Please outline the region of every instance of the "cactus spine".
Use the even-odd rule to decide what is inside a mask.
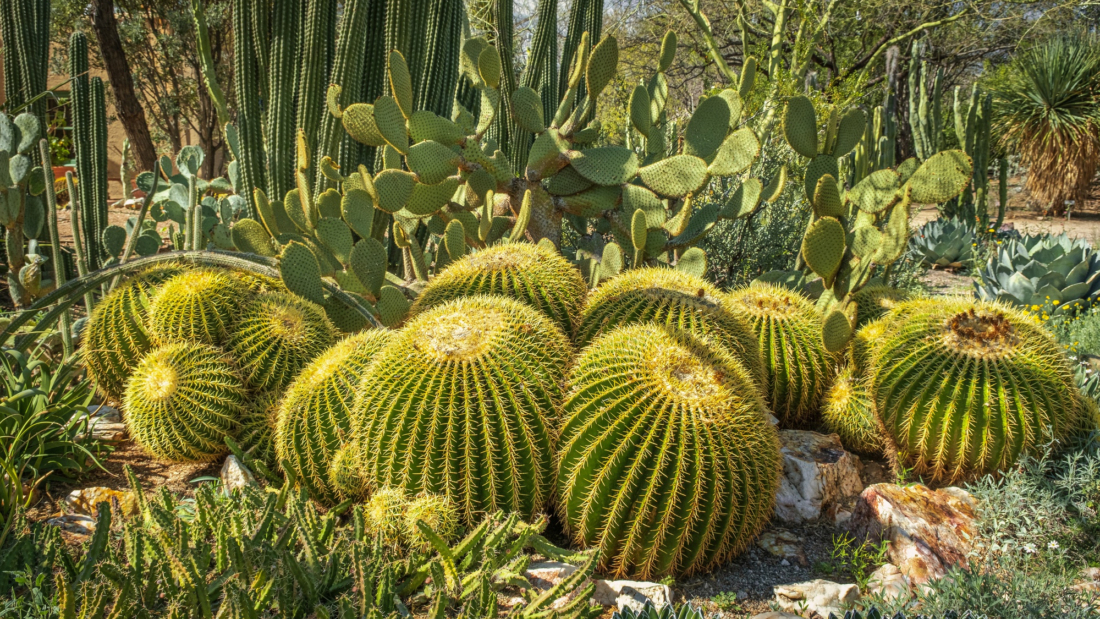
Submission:
[[[220,345],[228,339],[241,307],[250,296],[244,283],[227,272],[213,269],[198,269],[180,274],[167,280],[153,297],[150,304],[148,326],[154,341],[160,344],[167,344],[181,341],[214,345]]]
[[[320,306],[286,292],[271,292],[259,295],[245,305],[233,329],[227,345],[237,362],[247,385],[256,390],[282,390],[315,357],[332,344],[335,330]]]
[[[259,96],[254,95],[259,92],[260,66],[257,60],[254,39],[260,34],[253,32],[251,20],[252,12],[264,9],[249,0],[233,0],[234,72],[238,111],[237,127],[240,141],[240,150],[237,154],[238,173],[243,184],[238,190],[249,203],[249,216],[254,216],[258,211],[253,193],[249,188],[266,186],[264,164],[264,140]]]
[[[529,519],[545,507],[553,486],[554,464],[551,439],[561,401],[563,376],[572,351],[563,333],[547,317],[515,300],[498,296],[473,296],[443,304],[412,319],[377,358],[363,380],[355,407],[354,429],[363,476],[376,488],[393,485],[413,494],[423,492],[444,495],[453,500],[467,525],[477,520],[478,514],[500,510],[513,511]]]
[[[826,394],[822,408],[822,421],[828,430],[837,434],[845,448],[860,454],[873,457],[882,456],[886,443],[876,417],[870,394],[870,380],[857,372],[850,366],[841,370]]]
[[[654,325],[634,325],[612,330],[583,351],[569,377],[570,396],[563,408],[565,424],[561,432],[557,484],[560,511],[569,533],[578,543],[600,549],[601,567],[616,575],[633,574],[649,580],[664,574],[691,574],[718,565],[744,549],[772,516],[780,466],[778,434],[766,419],[766,408],[744,367],[728,353],[685,334]]]

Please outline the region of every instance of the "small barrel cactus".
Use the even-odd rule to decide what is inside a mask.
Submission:
[[[188,271],[167,280],[152,298],[149,313],[148,328],[157,344],[187,342],[219,346],[227,340],[243,303],[251,297],[251,292],[244,282],[229,272],[216,269],[198,269]]]
[[[501,296],[487,295],[456,299],[416,316],[382,351],[363,380],[355,407],[355,430],[364,476],[376,488],[395,485],[414,495],[424,492],[446,496],[454,502],[466,525],[477,521],[483,514],[501,510],[513,511],[528,519],[544,508],[552,490],[554,467],[551,437],[562,398],[562,381],[573,350],[564,334],[548,317],[518,301]]]
[[[374,492],[364,507],[363,513],[366,532],[373,537],[379,538],[384,545],[394,548],[404,545],[405,537],[405,514],[408,503],[406,494],[401,488],[391,487],[383,487]]]
[[[857,373],[849,366],[839,373],[826,395],[822,409],[822,420],[827,429],[840,437],[842,443],[848,450],[864,455],[874,457],[881,455],[885,448],[885,442],[871,402],[869,379]]]
[[[617,576],[631,574],[648,579],[667,574],[691,574],[723,563],[746,547],[772,516],[780,468],[779,435],[767,420],[766,407],[747,369],[723,347],[711,345],[686,333],[651,324],[620,327],[596,339],[581,354],[569,378],[569,397],[562,409],[566,420],[559,438],[559,466],[557,484],[560,511],[567,529],[578,544],[599,548],[601,567]]]
[[[903,314],[905,319],[892,319],[884,336],[878,340],[871,375],[871,394],[880,418],[897,447],[899,462],[929,479],[944,483],[969,479],[1013,465],[1019,456],[1080,430],[1089,411],[1074,383],[1073,371],[1056,342],[1033,317],[1005,305],[958,299],[940,299],[901,305],[895,312]]]
[[[881,317],[901,303],[909,300],[911,295],[907,292],[893,287],[882,285],[868,285],[851,294],[851,300],[855,302],[857,309],[856,329]]]
[[[229,451],[223,437],[236,435],[239,429],[239,421],[244,414],[246,393],[238,372],[220,349],[203,344],[179,343],[159,347],[149,352],[134,371],[127,385],[124,402],[125,417],[130,435],[151,455],[162,460],[178,462],[200,462],[210,460]]]
[[[282,390],[314,358],[334,343],[335,332],[322,307],[288,292],[266,292],[258,295],[246,303],[229,339],[228,348],[236,359],[248,386],[257,390]]]
[[[184,271],[184,267],[174,264],[168,264],[149,269],[123,282],[102,299],[93,311],[84,334],[82,352],[83,360],[92,381],[101,392],[112,399],[121,400],[125,389],[125,383],[133,370],[152,346],[145,324],[150,298],[160,283]]]
[[[479,294],[496,294],[515,298],[539,310],[556,323],[568,335],[573,335],[588,288],[579,271],[568,261],[558,253],[539,246],[525,243],[512,243],[482,250],[468,255],[447,267],[443,272],[433,278],[414,304],[410,315],[415,316],[452,299]]]
[[[286,390],[279,408],[275,438],[275,451],[281,465],[292,469],[301,485],[305,487],[313,498],[322,502],[333,503],[344,496],[331,483],[329,471],[336,451],[348,440],[351,429],[351,411],[361,377],[378,352],[391,340],[392,332],[384,330],[369,330],[343,339],[316,358],[304,368]]]
[[[406,543],[415,550],[422,552],[429,552],[433,550],[429,541],[417,525],[418,520],[426,525],[445,542],[449,542],[455,538],[459,531],[459,521],[457,512],[452,501],[446,497],[434,495],[422,495],[410,500],[406,507],[404,524]]]
[[[641,323],[652,323],[685,330],[693,335],[724,346],[747,367],[758,384],[764,384],[766,374],[756,334],[746,320],[723,307],[721,295],[713,286],[701,278],[678,270],[665,268],[643,268],[631,270],[603,284],[592,292],[583,313],[576,340],[577,346],[584,346],[600,334],[619,326]]]
[[[815,421],[819,406],[833,374],[836,360],[825,348],[822,341],[821,320],[811,303],[800,295],[780,286],[770,284],[756,283],[751,286],[728,293],[726,307],[749,322],[756,333],[767,373],[767,380],[762,389],[766,399],[784,427],[798,427],[810,425]]]
[[[245,453],[259,460],[272,470],[278,466],[274,443],[274,438],[280,401],[282,393],[275,391],[267,391],[252,397],[250,404],[246,408],[245,414],[241,422],[241,430],[237,441]]]

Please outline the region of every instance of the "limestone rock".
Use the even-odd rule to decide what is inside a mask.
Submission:
[[[597,580],[593,598],[595,603],[605,606],[615,606],[620,610],[630,608],[639,612],[647,602],[659,609],[672,603],[673,597],[671,589],[666,585],[651,582],[622,580],[609,581],[605,580]]]
[[[94,518],[97,514],[97,505],[102,502],[112,504],[116,502],[123,516],[128,518],[138,513],[138,506],[136,498],[132,491],[118,491],[103,487],[89,487],[72,491],[64,500],[65,511],[71,514],[88,516]]]
[[[842,608],[842,604],[857,602],[860,598],[859,586],[852,584],[840,584],[825,580],[818,579],[811,581],[788,585],[780,585],[774,587],[775,598],[780,610],[794,612],[805,612],[826,617],[831,613],[841,616],[845,613]]]
[[[910,581],[894,564],[885,564],[874,571],[868,580],[867,595],[880,595],[884,600],[891,601],[899,598],[906,599],[910,594]]]
[[[864,489],[858,500],[848,527],[859,537],[889,540],[888,555],[891,561],[915,586],[940,578],[954,565],[965,567],[975,533],[975,500],[971,497],[960,498],[959,489],[953,491],[933,490],[919,484],[904,486],[889,484],[876,484]]]
[[[225,492],[231,492],[235,490],[239,490],[250,485],[256,485],[256,481],[250,470],[233,455],[231,454],[226,459],[220,471],[220,476]]]
[[[756,542],[758,546],[775,556],[787,559],[793,559],[803,566],[808,566],[808,562],[799,537],[793,533],[784,529],[769,529],[760,535]]]
[[[87,431],[93,439],[103,442],[115,442],[120,441],[125,437],[126,428],[119,409],[104,405],[89,405],[86,411],[81,411],[73,417],[78,418],[88,417],[88,426]],[[77,438],[85,438],[86,434],[81,434]]]
[[[790,522],[800,522],[815,519],[823,515],[831,516],[843,499],[859,494],[863,487],[858,470],[858,458],[844,450],[837,434],[825,435],[809,431],[781,430],[780,434],[783,471],[776,501],[775,513],[778,518]]]
[[[90,516],[77,514],[68,514],[47,520],[47,524],[61,528],[61,530],[72,535],[78,540],[82,540],[90,536],[94,533],[96,525],[96,520]]]
[[[577,566],[561,562],[550,561],[531,564],[526,571],[525,576],[534,586],[542,590],[547,590],[558,584],[563,580],[578,570]]]

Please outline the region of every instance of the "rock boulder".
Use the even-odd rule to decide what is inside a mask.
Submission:
[[[797,523],[825,516],[831,517],[842,500],[859,494],[863,487],[858,470],[858,458],[844,450],[837,434],[825,435],[809,431],[781,430],[780,435],[783,470],[775,506],[776,516],[784,521]]]

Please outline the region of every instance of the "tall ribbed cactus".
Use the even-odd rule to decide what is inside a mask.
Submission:
[[[262,9],[249,0],[233,0],[234,68],[236,95],[238,112],[236,125],[241,146],[236,154],[241,187],[237,190],[248,201],[250,215],[257,212],[254,195],[247,188],[266,187],[265,176],[264,140],[260,100],[256,93],[260,92],[260,65],[257,60],[254,38],[260,35],[252,30],[252,12]]]
[[[88,77],[88,53],[86,35],[76,31],[70,38],[69,57],[69,71],[73,81],[71,90],[73,134],[79,197],[76,203],[80,208],[81,240],[88,269],[97,269],[108,257],[103,249],[102,236],[107,224],[107,161],[106,108],[104,87],[101,79]]]
[[[589,41],[594,43],[600,40],[602,32],[603,8],[604,0],[574,0],[571,5],[567,30],[561,59],[557,98],[565,97],[570,88],[570,76],[575,58],[586,51],[581,49],[582,35],[587,32]],[[587,94],[585,88],[582,84],[578,89],[577,97],[580,98]]]
[[[177,462],[198,462],[210,460],[229,451],[223,438],[236,435],[245,409],[245,390],[235,369],[221,350],[208,345],[183,343],[164,346],[151,351],[135,369],[126,389],[124,406],[129,433],[148,453],[159,459]]]
[[[375,357],[392,338],[393,332],[379,329],[365,331],[342,340],[313,360],[288,387],[278,410],[274,443],[278,460],[293,471],[298,482],[305,487],[314,499],[334,504],[341,495],[330,481],[330,472],[337,450],[352,440],[351,412],[354,399],[359,391],[358,385]]]
[[[583,351],[569,377],[570,396],[562,408],[565,424],[560,434],[557,485],[560,512],[567,529],[577,543],[599,548],[602,568],[617,576],[631,573],[647,580],[666,574],[688,574],[710,569],[743,550],[772,517],[780,470],[779,437],[766,418],[767,409],[743,366],[720,347],[711,347],[689,335],[654,325],[635,325],[612,330]]]
[[[293,187],[295,123],[295,105],[297,89],[297,71],[300,55],[300,43],[302,14],[300,2],[273,2],[270,20],[270,55],[268,62],[266,125],[266,190],[269,195],[281,198]],[[263,33],[254,33],[253,38],[266,39]]]
[[[552,118],[556,108],[555,102],[560,96],[558,88],[557,41],[557,0],[539,0],[537,11],[537,23],[527,62],[521,80],[521,85],[534,89],[543,100],[543,118]]]
[[[39,98],[26,110],[38,120],[41,131],[46,127],[46,99],[40,96],[47,88],[50,35],[50,0],[2,0],[0,4],[0,35],[4,42],[5,103],[8,109],[13,109]]]
[[[783,287],[769,284],[755,283],[751,286],[729,292],[726,308],[749,322],[757,334],[768,377],[762,388],[766,399],[784,427],[800,427],[810,425],[815,421],[821,400],[832,377],[837,359],[826,350],[822,342],[820,319],[813,305],[802,296]]]
[[[376,488],[395,485],[411,493],[426,492],[448,496],[454,502],[468,525],[477,520],[479,514],[507,509],[529,519],[544,508],[551,494],[554,471],[552,437],[562,396],[562,380],[573,351],[561,330],[539,312],[515,300],[497,296],[475,296],[452,301],[414,318],[378,356],[362,382],[355,408],[353,435],[357,438],[363,476]]]
[[[724,307],[721,293],[702,278],[676,270],[664,268],[645,268],[631,270],[603,284],[592,292],[582,314],[576,340],[578,346],[583,347],[600,335],[618,327],[633,324],[657,324],[685,331],[712,344],[723,346],[744,365],[755,382],[763,386],[767,376],[755,330],[745,319]]]
[[[921,163],[942,150],[943,138],[942,85],[944,71],[940,67],[932,75],[928,62],[920,60],[922,46],[915,40],[912,45],[909,72],[909,122],[917,158]]]
[[[973,478],[1010,467],[1023,455],[1095,424],[1074,382],[1073,371],[1059,346],[1034,317],[1011,308],[993,303],[940,299],[935,302],[918,301],[898,308],[905,318],[891,320],[891,327],[879,340],[871,371],[873,402],[887,432],[896,444],[899,463],[930,480],[946,483]]]
[[[341,87],[340,94],[336,97],[338,106],[343,107],[357,100],[358,89],[353,87],[358,85],[362,78],[364,58],[360,52],[368,35],[367,13],[368,6],[373,0],[350,0],[344,3],[337,41],[334,62],[329,75],[329,84]],[[351,141],[340,125],[340,120],[331,114],[322,114],[319,120],[315,157],[319,160],[327,156],[337,162],[341,161],[341,151],[346,143]],[[317,192],[338,185],[318,170],[314,185]],[[347,95],[342,92],[345,87],[348,91]]]
[[[430,111],[444,118],[450,118],[452,114],[452,106],[458,81],[459,54],[463,39],[462,23],[466,9],[462,0],[431,0],[430,11],[427,17],[425,39],[424,66],[421,71],[416,90],[416,109]]]

